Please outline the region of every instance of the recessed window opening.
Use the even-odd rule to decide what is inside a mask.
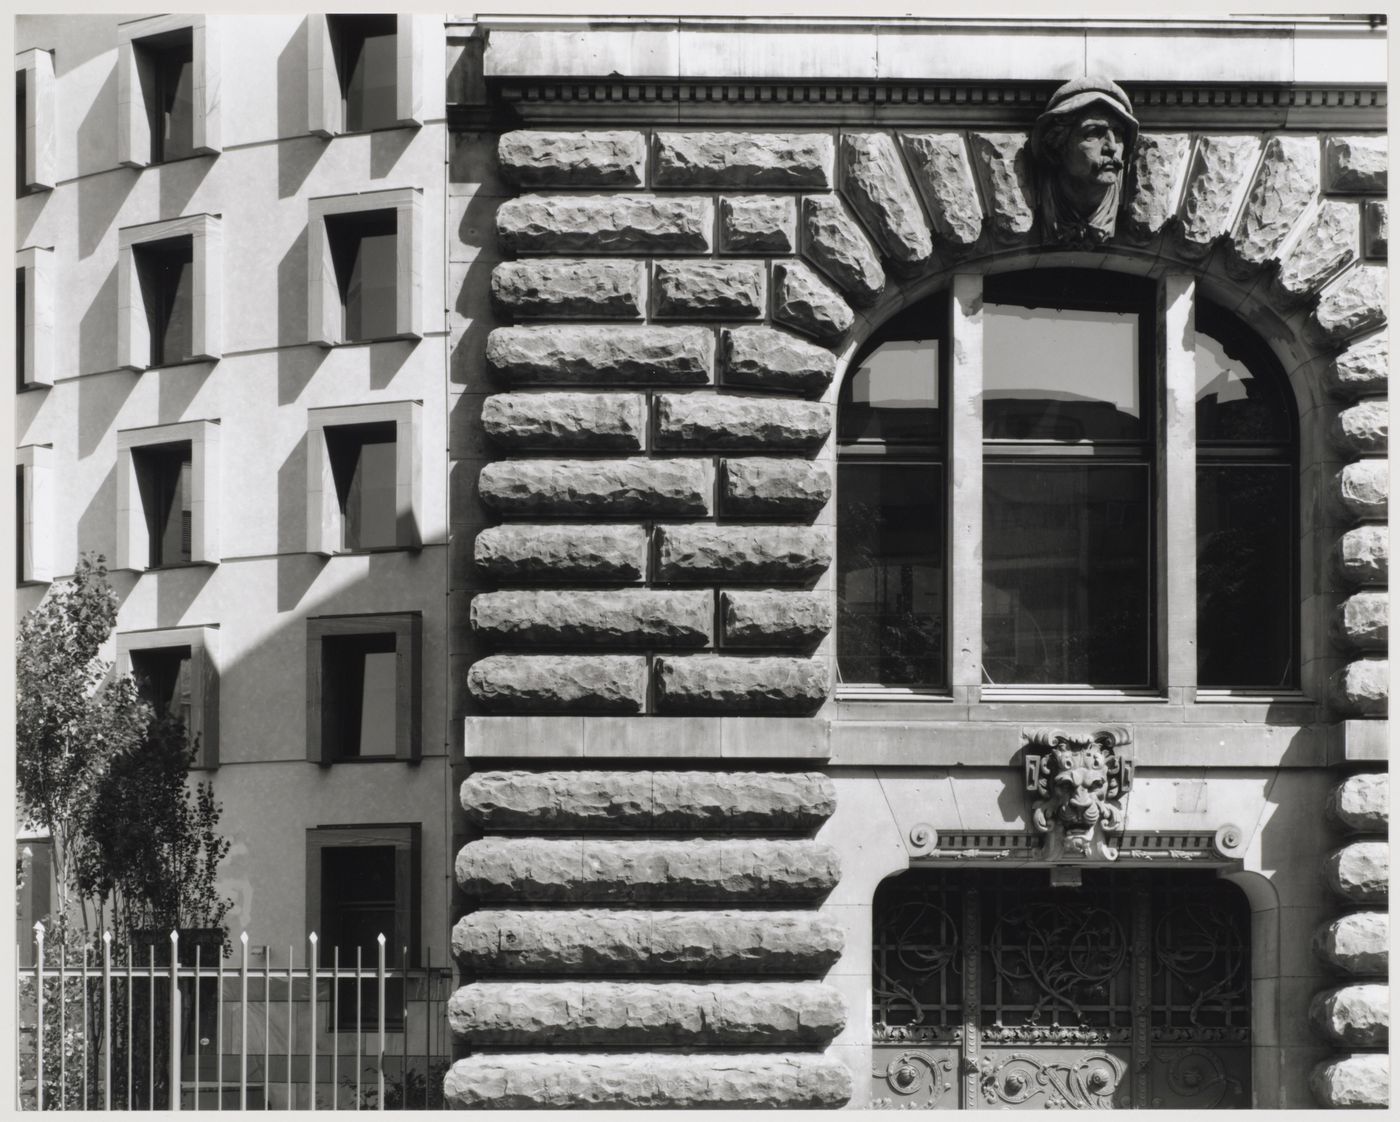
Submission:
[[[15,76],[15,127],[16,149],[16,197],[23,197],[30,193],[27,170],[28,164],[27,100],[28,96],[28,82],[25,70],[17,70]]]
[[[22,391],[26,389],[26,348],[29,329],[26,323],[26,311],[27,293],[26,270],[22,267],[15,270],[16,293],[15,314],[15,329],[17,390]]]
[[[327,637],[322,642],[323,722],[324,742],[335,758],[342,760],[379,757],[394,758],[398,740],[397,681],[399,671],[396,636],[392,633]]]
[[[191,563],[192,559],[193,487],[191,442],[135,448],[132,452],[142,506],[147,526],[149,545],[148,568]]]
[[[25,562],[26,554],[26,543],[25,525],[27,516],[25,494],[24,465],[16,465],[16,474],[15,513],[16,517],[16,566],[17,582],[24,583],[26,568]]]
[[[181,159],[194,153],[194,76],[193,31],[186,28],[136,41],[134,47],[149,121],[151,162],[158,163]]]
[[[346,342],[391,337],[397,335],[397,216],[393,208],[327,215],[325,219],[342,311],[342,334]]]
[[[188,361],[193,355],[194,293],[193,245],[191,237],[177,237],[157,241],[140,243],[132,247],[150,338],[149,367]]]
[[[327,17],[340,87],[344,131],[359,131],[390,127],[397,125],[396,87],[397,65],[397,17],[393,15],[336,15]]]
[[[131,654],[132,675],[136,682],[139,694],[157,716],[175,718],[188,730],[191,726],[191,678],[192,656],[190,646],[133,650]]]
[[[377,422],[368,424],[331,427],[324,432],[341,515],[340,522],[342,536],[339,548],[346,550],[393,548],[397,545],[397,506],[396,493],[397,431],[394,422]]]

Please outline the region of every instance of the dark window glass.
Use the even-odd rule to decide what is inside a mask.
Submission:
[[[16,500],[15,504],[16,520],[16,571],[17,581],[21,583],[25,580],[25,555],[26,549],[25,526],[26,511],[25,506],[24,466],[16,465]]]
[[[396,85],[397,53],[396,40],[397,20],[393,15],[330,16],[332,40],[341,90],[345,132],[391,127],[397,124]]]
[[[16,154],[16,197],[22,197],[29,193],[27,178],[28,146],[27,117],[27,77],[24,70],[16,71],[15,80],[16,114],[15,119]]]
[[[395,634],[376,634],[326,637],[322,643],[322,743],[334,759],[348,759],[396,756],[398,731],[397,692],[398,661]]]
[[[396,476],[396,427],[393,422],[327,428],[325,435],[341,513],[342,537],[341,548],[347,550],[394,547],[397,543]]]
[[[149,547],[148,567],[157,567],[188,563],[192,560],[192,451],[189,441],[176,444],[134,449],[132,454],[148,533]]]
[[[193,155],[194,114],[193,89],[193,32],[185,29],[139,41],[136,48],[138,66],[146,99],[151,141],[151,163],[161,163]]]
[[[191,647],[185,646],[131,651],[132,672],[142,699],[160,716],[168,716],[179,720],[187,730],[190,726],[191,698]]]
[[[16,269],[16,289],[15,322],[17,389],[22,390],[26,388],[25,375],[28,326],[26,322],[26,309],[27,295],[26,270],[22,267]]]
[[[182,237],[135,245],[133,249],[147,319],[150,342],[150,366],[157,366],[185,361],[193,356],[193,249],[191,237]]]
[[[358,999],[354,977],[338,982],[338,1029],[377,1028],[378,1019],[378,982],[374,976],[378,963],[378,935],[386,936],[386,965],[400,966],[402,958],[400,941],[406,934],[406,923],[399,922],[396,877],[396,849],[392,846],[359,845],[322,849],[321,889],[322,893],[321,962],[331,963],[338,948],[341,969],[353,972],[357,955],[368,977],[360,980]],[[402,1028],[403,979],[390,976],[385,987],[385,1027]]]
[[[390,209],[329,216],[325,219],[343,312],[344,339],[350,341],[390,337],[397,333],[397,224],[395,211]]]

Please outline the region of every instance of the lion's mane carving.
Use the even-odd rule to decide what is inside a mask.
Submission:
[[[1049,860],[1089,861],[1115,860],[1118,850],[1107,843],[1107,835],[1123,833],[1125,818],[1122,800],[1132,785],[1132,764],[1123,750],[1131,740],[1126,728],[1112,727],[1086,734],[1076,734],[1053,728],[1034,729],[1024,733],[1026,789],[1033,794],[1031,817],[1036,831],[1046,835],[1045,858]]]

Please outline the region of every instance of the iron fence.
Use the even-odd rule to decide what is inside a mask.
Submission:
[[[181,946],[180,932],[169,932],[168,945],[125,946],[120,954],[110,933],[78,951],[46,945],[44,924],[35,924],[33,953],[18,970],[15,1015],[18,1028],[18,1109],[209,1109],[435,1109],[442,1106],[442,1082],[452,1049],[445,1011],[454,978],[451,965],[433,966],[431,950],[420,965],[411,965],[407,946],[392,958],[382,934],[371,963],[357,947],[353,963],[342,961],[338,947],[321,963],[317,934],[308,935],[301,966],[291,945],[281,966],[274,962],[273,948],[251,944],[245,931],[227,956],[222,941]]]

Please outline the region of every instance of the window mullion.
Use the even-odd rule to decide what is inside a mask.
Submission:
[[[1169,273],[1159,284],[1156,324],[1156,353],[1161,399],[1157,414],[1156,530],[1158,573],[1155,592],[1157,629],[1158,677],[1172,701],[1190,701],[1197,681],[1196,592],[1196,509],[1195,404],[1196,398],[1195,327],[1196,286],[1193,277]]]
[[[960,700],[976,701],[982,679],[982,577],[980,565],[983,513],[983,432],[982,409],[983,371],[983,308],[981,275],[960,275],[953,277],[949,319],[950,341],[946,351],[950,357],[949,397],[948,508],[948,636],[949,680],[954,696]]]

